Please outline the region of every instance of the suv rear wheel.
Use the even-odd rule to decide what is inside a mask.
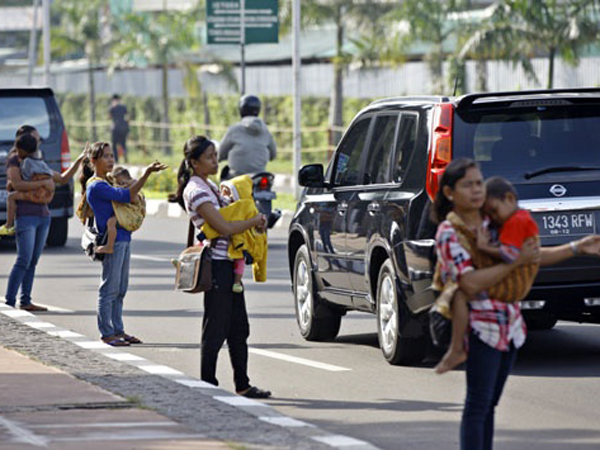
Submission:
[[[57,217],[52,219],[46,243],[51,247],[61,247],[65,245],[67,240],[68,232],[68,217]]]
[[[377,297],[377,313],[378,335],[381,350],[385,359],[391,364],[396,365],[410,363],[419,361],[423,359],[426,348],[426,341],[422,339],[410,338],[405,338],[401,336],[400,324],[400,318],[401,305],[400,307],[401,294],[398,290],[394,268],[390,259],[387,259],[381,267],[378,278]]]
[[[335,338],[339,332],[341,321],[341,315],[325,305],[318,298],[318,294],[315,292],[308,249],[306,245],[302,245],[296,254],[294,266],[293,286],[296,317],[301,335],[307,340],[312,341],[330,340]]]

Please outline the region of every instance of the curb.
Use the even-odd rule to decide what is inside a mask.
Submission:
[[[230,441],[247,442],[258,445],[274,445],[289,448],[306,450],[331,448],[365,450],[378,449],[368,442],[342,435],[333,434],[308,423],[281,414],[270,405],[236,395],[171,368],[116,348],[67,329],[56,326],[31,313],[0,304],[0,322],[3,332],[0,336],[0,345],[23,353],[46,364],[55,366],[78,378],[92,383],[123,397],[138,397],[143,404],[214,439]]]

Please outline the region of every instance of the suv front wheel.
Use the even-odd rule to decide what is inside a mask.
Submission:
[[[394,365],[412,363],[423,359],[426,348],[426,343],[425,339],[407,338],[402,337],[400,328],[401,294],[398,289],[394,268],[391,260],[387,259],[382,265],[379,273],[377,289],[377,319],[379,344],[384,357],[389,363]]]
[[[307,245],[302,245],[296,254],[294,266],[293,287],[296,317],[301,335],[307,340],[312,341],[332,340],[336,337],[339,331],[341,322],[341,315],[318,300],[318,295],[314,288],[311,266]]]

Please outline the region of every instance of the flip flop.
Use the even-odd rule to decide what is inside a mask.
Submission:
[[[122,339],[130,344],[141,344],[142,342],[140,339],[134,336],[126,334],[122,334],[124,335],[117,335],[118,338]]]
[[[107,339],[103,338],[102,341],[108,345],[117,347],[122,346],[130,346],[130,343],[122,339],[117,337],[112,337],[114,338],[109,338]]]

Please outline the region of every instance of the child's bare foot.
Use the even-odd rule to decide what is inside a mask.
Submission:
[[[443,357],[440,362],[436,365],[434,369],[437,374],[442,374],[447,372],[453,369],[462,363],[466,361],[467,357],[467,353],[463,350],[459,351],[453,351],[452,349],[448,349],[448,350]]]
[[[104,246],[100,246],[96,249],[95,253],[109,254],[113,254],[114,250],[114,248],[106,245]]]

